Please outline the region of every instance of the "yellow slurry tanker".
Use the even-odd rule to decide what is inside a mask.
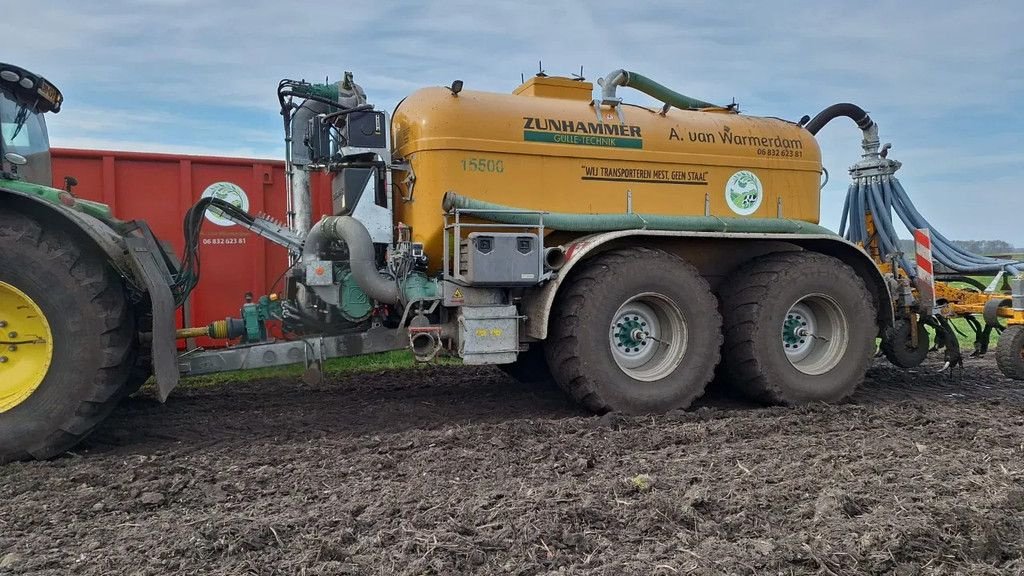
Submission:
[[[934,340],[951,366],[961,359],[951,319],[964,316],[977,334],[976,354],[984,354],[991,331],[1002,331],[996,359],[1006,376],[1024,380],[1024,294],[1020,263],[966,253],[937,233],[911,205],[871,117],[855,105],[839,104],[798,122],[742,115],[737,108],[691,99],[633,72],[617,69],[594,86],[582,80],[537,76],[507,95],[463,89],[463,82],[414,92],[390,115],[375,109],[349,74],[335,85],[283,80],[277,88],[284,120],[289,177],[288,224],[252,215],[221,199],[203,198],[185,216],[185,254],[169,255],[144,223],[117,221],[106,207],[49,187],[45,113],[59,111],[62,97],[49,82],[21,68],[0,64],[3,175],[0,194],[0,461],[58,455],[91,431],[120,399],[152,375],[163,400],[183,376],[303,362],[314,376],[324,359],[410,347],[420,361],[451,353],[469,364],[495,364],[519,379],[550,378],[593,411],[656,412],[687,407],[718,373],[741,392],[765,402],[788,404],[841,400],[861,382],[880,337],[882,352],[895,364],[908,368],[922,363]],[[176,332],[173,314],[200,280],[200,228],[209,209],[287,249],[291,259],[285,291],[241,302],[239,316]],[[840,116],[854,121],[863,132],[864,155],[854,166],[840,234],[818,226],[823,170],[815,133]],[[318,171],[331,175],[333,204],[330,214],[312,214],[309,177]],[[199,335],[227,339],[228,348],[177,353],[176,340]],[[899,220],[919,238],[919,254],[903,255],[894,226]],[[628,104],[617,93],[628,86],[665,103],[654,108]],[[975,287],[961,281],[982,274],[996,276],[992,283]],[[957,284],[933,270],[933,264],[959,275]],[[285,339],[271,337],[274,322],[282,324]]]

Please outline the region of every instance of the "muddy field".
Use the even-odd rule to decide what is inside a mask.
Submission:
[[[0,573],[65,574],[651,574],[1024,574],[1024,393],[1000,375],[990,359],[969,361],[961,380],[933,375],[936,365],[908,374],[879,363],[860,392],[848,404],[790,409],[749,407],[713,392],[697,409],[654,418],[594,417],[579,412],[556,389],[520,386],[495,369],[450,367],[343,377],[312,388],[296,381],[268,381],[181,391],[164,406],[145,396],[129,399],[79,452],[52,462],[9,465],[0,470]]]

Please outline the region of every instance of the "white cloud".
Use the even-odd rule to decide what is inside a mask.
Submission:
[[[113,147],[229,153],[248,150],[263,157],[280,155],[280,123],[273,91],[280,77],[334,78],[351,69],[376,104],[388,110],[415,88],[463,79],[468,88],[509,91],[542,60],[549,73],[569,74],[583,65],[590,78],[620,67],[637,70],[689,95],[722,102],[735,96],[746,112],[795,119],[838,101],[853,101],[867,108],[881,125],[883,138],[896,144],[892,154],[906,163],[900,176],[923,210],[953,236],[1004,237],[1024,246],[1024,235],[1007,209],[995,209],[1019,192],[1002,175],[1024,173],[1024,158],[1014,153],[1024,129],[1024,113],[1016,108],[1024,96],[1024,12],[1012,1],[973,4],[915,1],[866,4],[804,0],[778,4],[759,2],[589,1],[479,0],[349,2],[334,0],[313,2],[174,0],[63,0],[35,7],[32,19],[5,29],[5,58],[41,72],[62,87],[69,101],[52,126],[57,145],[104,143]],[[845,170],[860,154],[857,129],[835,123],[819,134],[832,182],[823,198],[823,222],[835,227],[845,185]]]

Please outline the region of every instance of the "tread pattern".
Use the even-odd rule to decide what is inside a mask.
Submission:
[[[74,235],[60,228],[45,227],[29,216],[14,212],[0,213],[0,250],[18,250],[38,257],[37,265],[67,271],[68,280],[64,286],[53,286],[54,290],[63,290],[69,303],[81,311],[82,316],[94,331],[88,348],[101,359],[98,369],[90,373],[80,373],[77,382],[85,391],[81,401],[68,418],[42,438],[27,439],[23,450],[10,453],[0,453],[0,462],[26,458],[47,459],[65,452],[92,431],[110,412],[122,396],[122,389],[138,353],[134,329],[133,315],[121,281],[107,263],[105,256]],[[81,372],[79,366],[58,366],[51,369]]]
[[[1022,358],[1022,348],[1024,348],[1024,326],[1014,325],[1006,328],[1002,333],[997,344],[996,353],[997,366],[1005,376],[1014,380],[1024,380],[1024,358]]]
[[[663,251],[642,247],[632,247],[625,249],[616,249],[605,252],[582,264],[579,269],[573,271],[570,283],[559,293],[550,323],[554,337],[545,342],[550,370],[561,387],[575,400],[590,410],[599,413],[609,412],[610,407],[597,391],[595,375],[587,371],[577,352],[581,344],[577,335],[581,326],[580,315],[584,308],[587,297],[600,283],[607,282],[611,271],[639,258],[673,258],[682,271],[689,269],[694,277],[700,281],[710,295],[710,288],[706,281],[690,263]],[[711,369],[706,380],[688,399],[688,404],[700,396],[715,374]],[[714,348],[714,365],[718,364],[722,339],[721,331],[717,331],[713,337],[717,339]],[[713,309],[714,314],[720,318],[718,311]]]
[[[725,320],[723,356],[725,360],[722,366],[724,374],[733,386],[750,398],[770,404],[789,404],[786,391],[766,377],[754,344],[764,338],[778,339],[776,326],[762,326],[758,319],[759,313],[776,283],[784,280],[784,274],[798,268],[805,274],[826,273],[840,275],[833,280],[838,283],[851,283],[861,289],[873,311],[874,307],[863,281],[852,268],[832,257],[812,252],[796,251],[772,253],[755,259],[740,268],[721,286],[720,299]],[[852,393],[858,382],[846,394]],[[836,263],[842,264],[836,271]],[[865,370],[869,361],[865,358]]]

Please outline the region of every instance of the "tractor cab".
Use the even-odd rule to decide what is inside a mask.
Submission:
[[[18,179],[47,186],[52,185],[50,148],[44,114],[48,112],[59,113],[63,97],[59,90],[44,78],[16,66],[0,63],[0,167],[0,179]]]

